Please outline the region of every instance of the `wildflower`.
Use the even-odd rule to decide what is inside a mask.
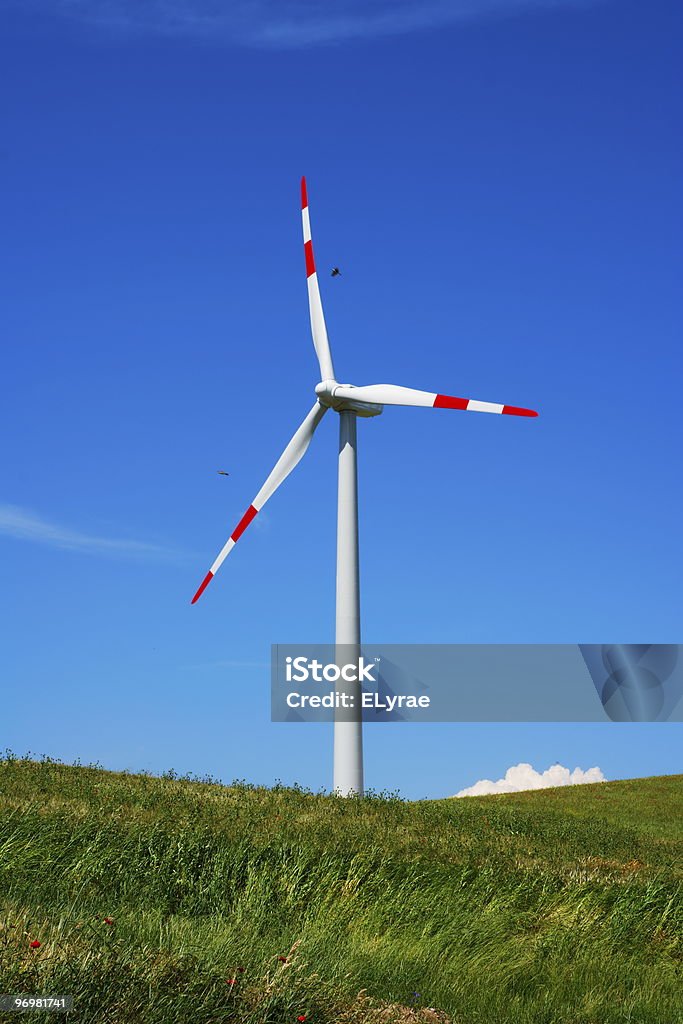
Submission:
[[[307,1018],[306,1015],[300,1015],[298,1016],[297,1017],[297,1021],[301,1024],[306,1021]]]
[[[226,979],[226,984],[229,986],[234,986],[236,983],[237,979],[233,978],[229,979]]]
[[[287,961],[287,958],[284,956],[278,956],[278,961],[284,963],[288,962]]]
[[[108,917],[103,917],[103,922],[108,925],[113,925],[114,921],[112,918]]]
[[[34,940],[30,942],[30,948],[35,949],[39,948],[41,946],[41,942],[38,940]]]

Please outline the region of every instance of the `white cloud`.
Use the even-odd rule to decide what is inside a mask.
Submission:
[[[401,34],[463,21],[510,14],[529,9],[543,10],[592,4],[600,0],[421,0],[336,0],[324,5],[318,0],[167,0],[9,0],[18,7],[54,13],[114,30],[192,35],[227,40],[245,45],[287,48],[338,42],[350,39]]]
[[[578,767],[571,771],[559,764],[555,764],[543,772],[537,772],[529,763],[521,763],[509,768],[502,779],[495,781],[483,779],[455,794],[456,797],[475,796],[499,793],[508,793],[562,786],[586,784],[607,781],[600,767],[594,767],[584,770]]]
[[[177,558],[180,552],[152,543],[128,539],[109,538],[85,533],[65,527],[41,518],[38,514],[21,507],[9,504],[0,504],[0,534],[17,539],[46,544],[52,547],[95,554],[123,555],[162,558]]]

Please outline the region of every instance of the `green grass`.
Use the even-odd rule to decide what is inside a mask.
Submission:
[[[281,788],[271,789],[118,773],[10,757],[0,760],[0,992],[72,993],[77,1009],[65,1019],[79,1024],[203,1024],[234,1021],[246,1024],[288,1024],[304,1013],[310,1024],[443,1020],[464,1024],[677,1024],[683,1021],[682,863],[683,775],[499,796],[411,803],[389,798],[346,800]],[[64,1019],[35,1012],[31,1021]]]

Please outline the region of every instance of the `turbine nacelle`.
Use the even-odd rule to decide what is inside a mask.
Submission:
[[[355,400],[347,394],[343,396],[337,393],[342,389],[346,392],[354,390],[354,386],[350,384],[340,384],[332,379],[327,379],[320,382],[315,388],[315,392],[321,405],[339,412],[347,410],[355,412],[360,417],[373,417],[382,413],[383,405],[375,403]]]

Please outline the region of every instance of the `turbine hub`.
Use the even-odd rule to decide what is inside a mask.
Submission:
[[[326,379],[316,385],[315,392],[321,404],[338,412],[345,411],[353,411],[359,416],[369,418],[381,414],[383,410],[383,405],[352,400],[348,398],[335,398],[335,392],[339,387],[354,388],[350,383],[342,385],[332,379]]]

